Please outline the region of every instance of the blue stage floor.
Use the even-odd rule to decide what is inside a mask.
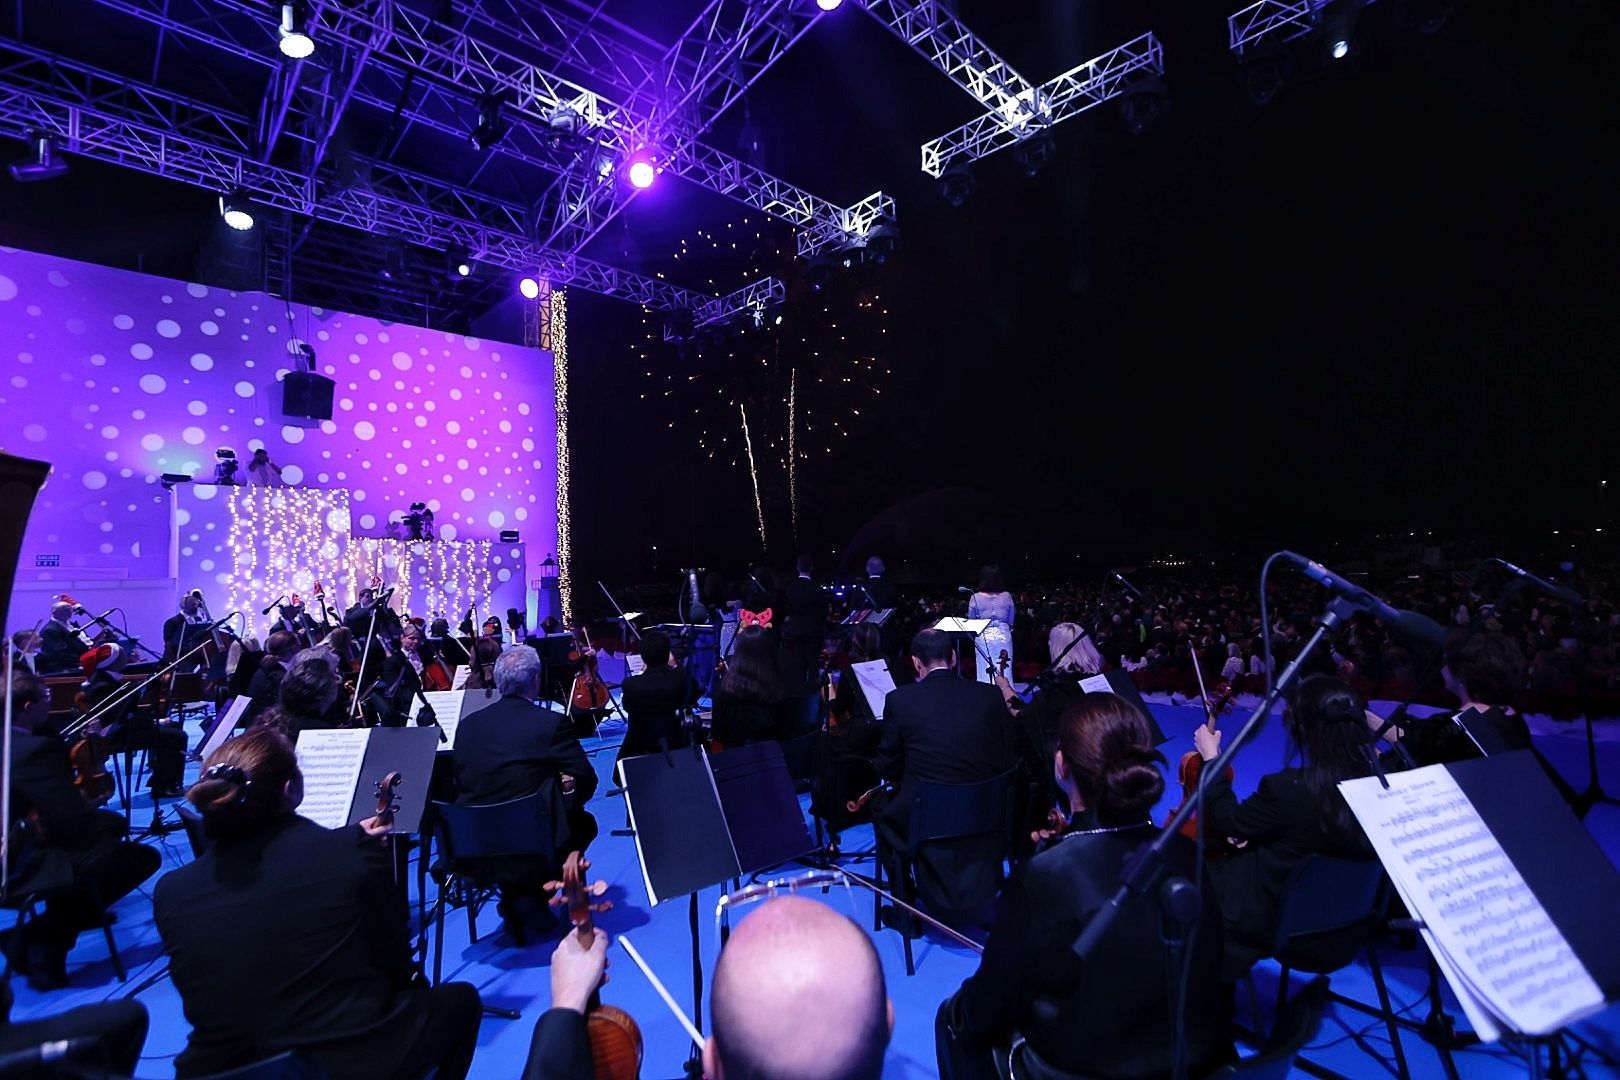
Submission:
[[[501,932],[492,906],[480,920],[481,940],[469,946],[466,918],[458,912],[448,917],[444,976],[473,982],[489,1004],[522,1010],[522,1020],[484,1019],[472,1075],[491,1078],[520,1076],[533,1023],[548,1005],[550,940],[517,949]],[[625,823],[622,803],[599,795],[591,806],[604,832],[592,848],[593,875],[609,882],[614,907],[598,923],[614,937],[627,934],[689,1012],[692,998],[691,954],[686,897],[649,907],[633,842],[609,832]],[[932,939],[917,943],[917,975],[905,976],[899,937],[889,931],[876,936],[898,1020],[885,1075],[896,1079],[934,1076],[933,1020],[936,1007],[975,967],[975,957],[963,948]],[[14,1019],[25,1019],[70,1006],[121,996],[164,967],[148,896],[137,892],[118,905],[115,933],[131,976],[127,985],[117,983],[100,934],[85,933],[69,959],[70,988],[42,996],[16,977]],[[603,998],[628,1010],[639,1022],[646,1039],[644,1078],[680,1077],[690,1041],[628,957],[616,947],[610,952],[613,976]],[[1350,1010],[1338,1009],[1328,1017],[1308,1057],[1353,1078],[1394,1075],[1382,1023]],[[153,1020],[139,1077],[172,1077],[172,1059],[183,1047],[187,1029],[173,985],[163,978],[140,994]],[[1380,952],[1398,1009],[1419,1020],[1426,1011],[1424,958],[1389,947]],[[1525,1074],[1525,1061],[1504,1045],[1463,1050],[1455,1056],[1462,1077],[1492,1078]],[[1279,723],[1271,723],[1240,761],[1239,793],[1252,789],[1259,775],[1279,767],[1286,754]],[[1570,732],[1538,736],[1538,745],[1578,788],[1586,786],[1585,741]],[[1201,716],[1197,709],[1155,705],[1159,721],[1172,740],[1165,748],[1172,758],[1191,745],[1190,732]],[[1611,1009],[1577,1027],[1577,1033],[1612,1057],[1620,1057],[1620,1010]],[[1620,808],[1598,807],[1587,822],[1611,859],[1620,862]],[[699,933],[706,988],[717,947],[713,913],[718,890],[700,895]],[[1442,1077],[1438,1055],[1414,1034],[1402,1033],[1414,1077]],[[821,899],[870,927],[871,894],[834,889]],[[1333,977],[1334,988],[1357,999],[1376,1000],[1366,968],[1359,965]],[[1599,743],[1600,765],[1610,791],[1620,790],[1620,743]],[[611,738],[587,741],[606,791],[617,741]],[[170,867],[190,858],[184,835],[176,833],[159,842]],[[1276,968],[1262,963],[1255,976],[1263,1003],[1275,999]],[[870,849],[869,827],[845,833],[845,850]],[[1588,1075],[1620,1075],[1588,1057]],[[1248,1021],[1248,1001],[1239,995],[1239,1018]],[[1160,815],[1176,801],[1169,792]],[[1269,1025],[1269,1005],[1261,1006]]]

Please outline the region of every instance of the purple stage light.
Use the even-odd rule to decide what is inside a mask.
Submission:
[[[540,293],[540,285],[537,279],[525,276],[521,279],[519,285],[520,292],[525,298],[533,300],[538,298]]]
[[[652,164],[645,160],[637,160],[631,164],[628,173],[631,184],[638,189],[646,189],[654,183],[657,174]]]
[[[835,10],[841,6],[842,0],[816,0],[818,7],[823,11],[830,12]]]

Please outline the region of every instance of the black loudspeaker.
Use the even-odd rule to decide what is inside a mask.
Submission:
[[[335,382],[331,379],[311,372],[288,372],[283,379],[282,413],[287,416],[323,420],[331,420]]]

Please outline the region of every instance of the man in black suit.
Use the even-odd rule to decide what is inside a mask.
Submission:
[[[689,739],[682,723],[682,712],[697,700],[698,688],[688,671],[675,663],[667,634],[649,630],[641,636],[641,656],[646,666],[644,672],[624,680],[622,691],[622,703],[627,715],[627,731],[616,760],[634,756],[687,746]]]
[[[784,657],[784,675],[788,683],[788,693],[794,697],[806,691],[813,680],[825,632],[829,606],[826,592],[812,580],[813,562],[809,554],[799,556],[796,564],[797,576],[784,587],[780,617]]]
[[[52,674],[76,671],[80,666],[80,658],[88,647],[83,638],[69,623],[76,606],[64,601],[60,601],[52,605],[50,619],[41,627],[39,650],[34,668],[41,674]]]
[[[873,609],[878,610],[894,608],[899,604],[898,589],[884,577],[886,566],[879,556],[871,556],[866,563],[867,578],[860,586]]]
[[[943,631],[925,628],[914,637],[910,647],[917,683],[897,688],[886,697],[881,741],[876,761],[877,773],[898,789],[877,817],[891,881],[899,881],[902,868],[897,854],[909,847],[910,806],[920,783],[970,784],[1003,774],[1013,769],[1012,726],[1001,694],[990,685],[958,677],[951,669],[955,651],[951,637]],[[934,908],[951,913],[962,912],[992,895],[1000,868],[951,849],[929,848],[917,860],[919,895]],[[908,932],[915,929],[894,910],[884,912],[886,920]]]
[[[165,621],[162,628],[163,658],[164,663],[172,663],[200,643],[201,636],[196,628],[207,625],[206,620],[200,620],[201,601],[196,593],[190,593],[181,598],[178,612]],[[184,672],[196,671],[205,665],[205,658],[200,653],[193,656],[177,670]]]
[[[77,888],[47,900],[45,913],[27,924],[22,942],[5,944],[19,967],[36,989],[52,989],[66,985],[65,958],[82,930],[101,925],[107,908],[154,874],[162,861],[156,849],[123,840],[128,826],[120,814],[93,808],[75,786],[72,768],[64,742],[49,731],[49,700],[43,680],[26,672],[15,672],[9,689],[13,711],[11,782],[14,822],[36,816],[40,830],[10,854],[10,894],[24,896],[32,885],[74,884]]]

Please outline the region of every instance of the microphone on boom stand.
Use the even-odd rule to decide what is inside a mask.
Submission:
[[[261,615],[268,616],[280,604],[282,600],[286,599],[286,594],[283,594],[260,611]]]

